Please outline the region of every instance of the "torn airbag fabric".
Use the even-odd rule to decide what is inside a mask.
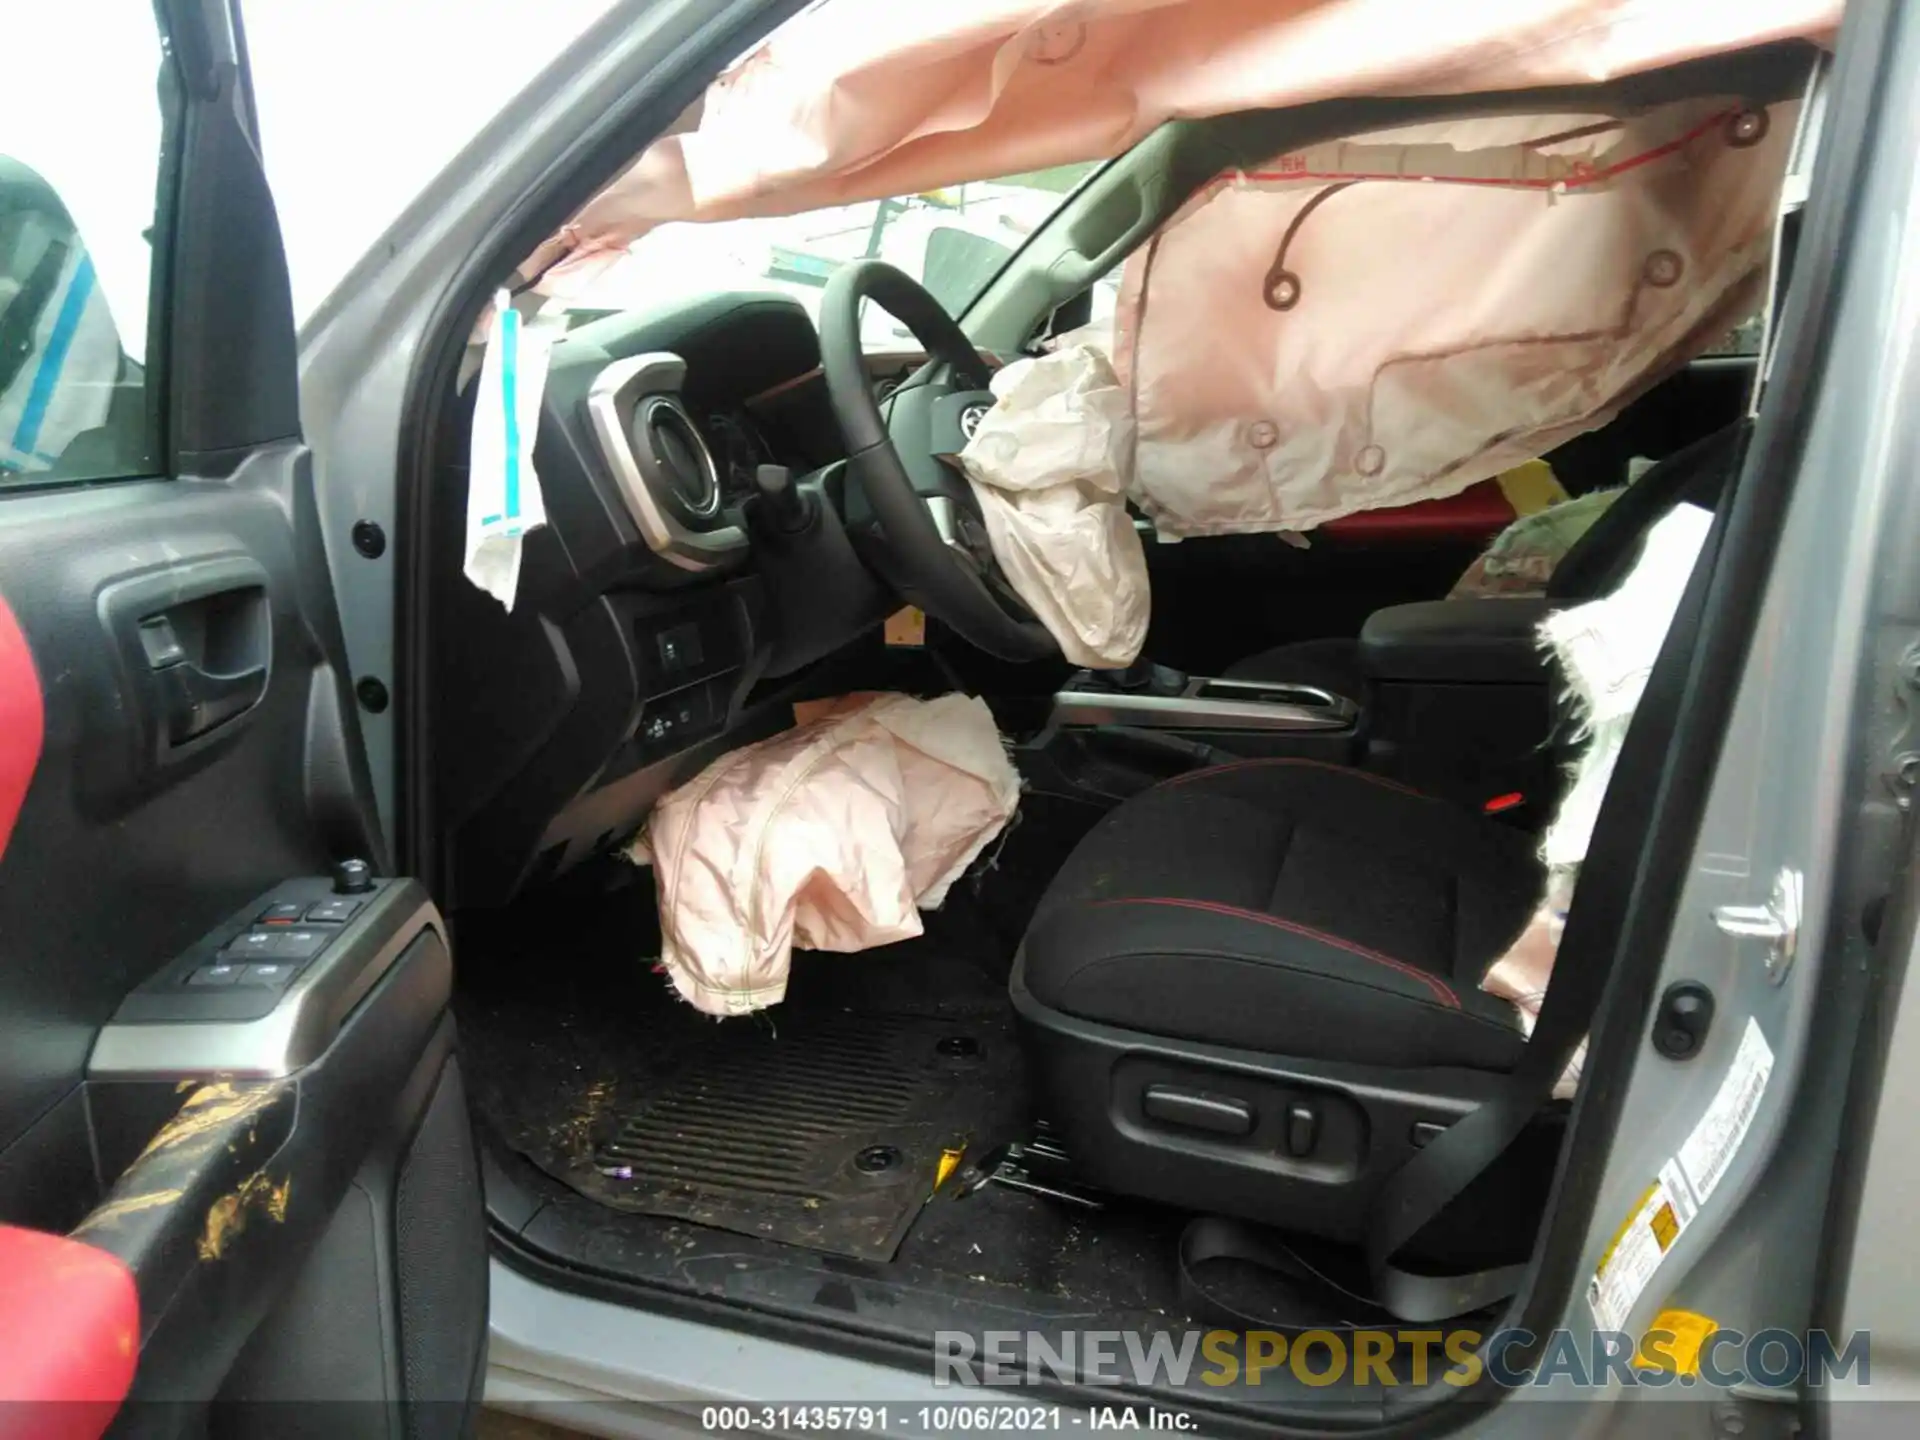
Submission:
[[[1018,804],[1019,780],[984,701],[958,694],[922,701],[905,695],[852,696],[830,715],[728,754],[659,802],[629,856],[654,865],[662,934],[662,962],[676,991],[697,1009],[722,1017],[762,1009],[784,998],[793,947],[853,952],[921,935],[920,908],[938,908],[951,884],[1007,823]]]
[[[1150,611],[1150,589],[1144,551],[1124,499],[1131,473],[1133,426],[1128,399],[1105,356],[1091,345],[1074,345],[1044,356],[1017,361],[1001,369],[991,381],[996,399],[959,456],[980,505],[994,554],[1007,580],[1054,637],[1068,662],[1077,666],[1122,670],[1137,658],[1145,639]]]
[[[1134,498],[1166,537],[1313,528],[1353,512],[1454,495],[1593,427],[1732,328],[1757,305],[1765,282],[1778,191],[1797,107],[1750,110],[1731,99],[1669,104],[1633,117],[1513,116],[1417,127],[1281,155],[1260,171],[1219,176],[1128,262],[1120,300],[1114,359],[1133,396],[1137,435]]]

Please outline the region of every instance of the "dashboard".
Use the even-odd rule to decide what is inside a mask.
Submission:
[[[534,457],[548,522],[525,537],[516,603],[508,612],[463,579],[458,525],[437,527],[450,536],[433,564],[433,752],[444,899],[450,907],[494,905],[626,837],[663,793],[724,752],[791,723],[781,683],[870,637],[899,600],[860,557],[841,522],[843,446],[820,370],[819,338],[806,309],[785,293],[742,292],[701,295],[664,309],[596,318],[567,332],[552,351]],[[756,470],[782,465],[812,501],[805,532],[779,530],[757,516]],[[924,361],[921,355],[888,355],[870,361],[877,394],[886,394]],[[440,478],[452,514],[464,512],[464,470]]]

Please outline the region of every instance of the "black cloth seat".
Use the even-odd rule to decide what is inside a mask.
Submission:
[[[1263,759],[1230,764],[1177,777],[1122,803],[1086,836],[1051,883],[1026,934],[1016,985],[1054,1012],[1132,1032],[1276,1056],[1393,1067],[1511,1068],[1525,1045],[1512,1006],[1477,989],[1483,970],[1517,935],[1538,899],[1542,879],[1530,836],[1362,771],[1300,759]]]
[[[1561,605],[1576,604],[1610,592],[1632,568],[1647,532],[1676,506],[1686,502],[1713,509],[1741,456],[1750,424],[1744,420],[1703,438],[1655,464],[1626,490],[1564,554],[1544,588],[1547,599]],[[1242,659],[1226,668],[1227,678],[1315,685],[1359,702],[1367,697],[1367,680],[1354,637],[1331,637],[1279,646]]]

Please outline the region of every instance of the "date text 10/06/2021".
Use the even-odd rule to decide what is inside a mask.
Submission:
[[[800,1404],[707,1406],[701,1410],[701,1425],[706,1432],[783,1434],[799,1431],[843,1431],[856,1434],[911,1433],[1004,1433],[1086,1430],[1148,1430],[1190,1432],[1199,1429],[1198,1422],[1186,1412],[1156,1407],[959,1403],[919,1406]]]

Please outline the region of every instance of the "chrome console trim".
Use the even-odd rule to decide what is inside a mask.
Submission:
[[[648,547],[680,568],[696,572],[711,569],[745,551],[749,539],[739,526],[728,524],[693,529],[676,517],[668,498],[673,492],[672,482],[660,472],[658,460],[634,439],[624,418],[640,401],[667,402],[685,415],[677,397],[686,373],[685,360],[670,352],[652,352],[612,362],[599,372],[588,392],[587,409],[597,446],[620,491],[625,506]],[[702,519],[718,516],[719,484],[714,459],[702,442],[699,457],[713,487],[711,509],[703,508]],[[688,416],[689,430],[697,439],[698,431]]]
[[[1056,694],[1050,724],[1067,729],[1120,724],[1144,729],[1244,731],[1324,731],[1351,728],[1359,717],[1359,707],[1352,701],[1314,686],[1194,677],[1178,697],[1125,692],[1063,691]]]

